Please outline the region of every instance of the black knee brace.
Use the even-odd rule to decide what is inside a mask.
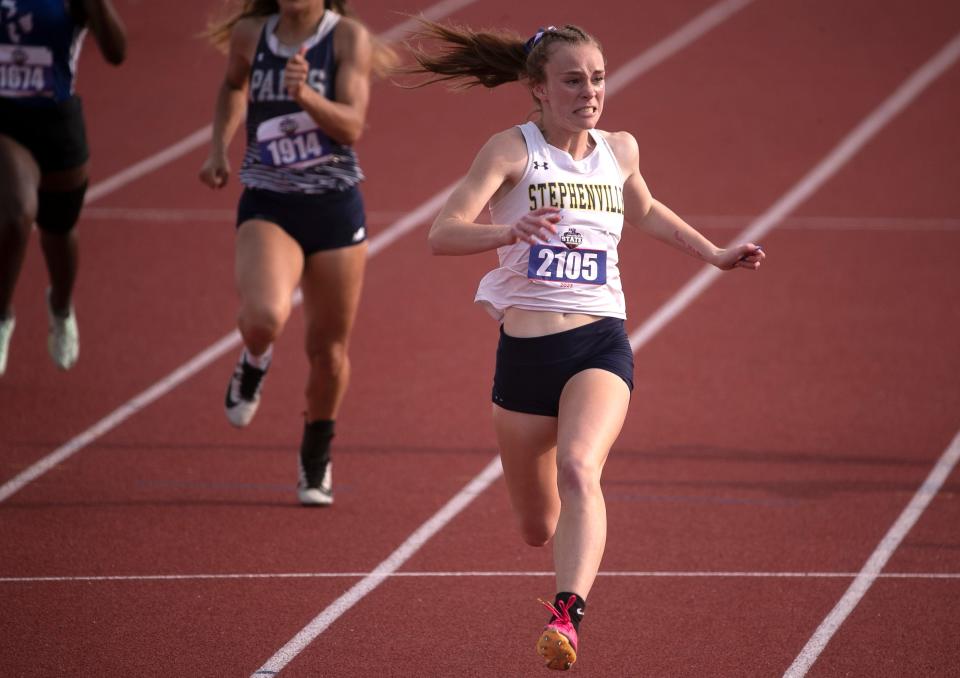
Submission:
[[[67,191],[38,191],[37,226],[44,231],[56,234],[67,234],[75,227],[82,209],[88,182],[84,182],[83,186]]]

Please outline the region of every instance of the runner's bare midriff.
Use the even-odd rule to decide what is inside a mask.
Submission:
[[[601,320],[600,316],[577,313],[567,313],[548,311],[536,311],[512,307],[505,310],[503,324],[504,332],[510,337],[525,338],[549,335],[577,328]]]

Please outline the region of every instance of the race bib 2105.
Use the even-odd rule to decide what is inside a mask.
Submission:
[[[600,285],[606,284],[607,252],[603,250],[569,249],[567,247],[539,244],[531,246],[529,255],[527,275],[529,279],[565,283]]]

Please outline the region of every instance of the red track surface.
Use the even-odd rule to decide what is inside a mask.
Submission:
[[[763,242],[770,256],[760,275],[726,274],[640,351],[630,416],[604,473],[610,528],[604,571],[593,590],[578,676],[776,676],[784,673],[867,560],[960,428],[960,125],[960,68],[955,64]],[[249,675],[418,528],[495,458],[488,401],[496,327],[469,301],[492,257],[430,258],[422,226],[372,259],[353,346],[354,374],[335,443],[337,505],[327,512],[299,509],[293,493],[304,371],[298,313],[280,342],[258,419],[242,433],[227,426],[219,406],[234,350],[0,503],[0,666],[15,676]],[[657,196],[722,243],[771,206],[904,80],[960,31],[960,7],[954,1],[758,0],[609,99],[602,127],[634,130],[643,151],[645,176]],[[211,194],[195,178],[206,149],[197,150],[88,206],[81,225],[83,262],[77,300],[83,351],[74,371],[58,374],[45,354],[44,276],[37,246],[32,246],[15,298],[18,319],[8,371],[0,381],[0,482],[7,482],[208,347],[233,327],[232,210],[239,187]],[[498,576],[391,577],[340,617],[286,666],[290,676],[543,676],[532,647],[544,614],[535,599],[553,593],[550,552],[524,547],[514,530],[502,481],[494,482],[399,569],[399,573],[504,573]],[[196,38],[208,9],[117,0],[130,32],[130,61],[117,71],[102,64],[91,41],[80,64],[96,183],[207,125],[224,60]],[[957,676],[956,610],[960,608],[959,482],[955,469],[884,569],[888,573],[949,575],[879,579],[837,631],[808,676]],[[376,84],[368,131],[360,146],[373,236],[460,177],[488,135],[521,119],[529,104],[521,88],[453,95],[436,89],[408,91]],[[580,22],[603,40],[611,72],[709,7],[709,2],[551,2],[549,11],[496,0],[458,10],[457,21],[529,31],[545,22]],[[677,253],[630,233],[621,248],[630,327],[636,328],[699,269]],[[396,5],[357,2],[374,31],[399,23]],[[142,576],[250,574],[264,578],[149,580]],[[152,221],[141,211],[122,219],[111,208],[184,210]],[[42,577],[131,576],[131,580],[49,581]],[[731,576],[735,573],[842,573],[838,576]],[[345,574],[283,579],[281,573]]]

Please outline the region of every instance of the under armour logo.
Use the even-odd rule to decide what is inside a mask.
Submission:
[[[548,170],[549,169],[548,164],[546,161],[542,162],[542,163],[538,161],[533,161],[533,168],[536,170],[541,169],[541,165],[544,170]]]

